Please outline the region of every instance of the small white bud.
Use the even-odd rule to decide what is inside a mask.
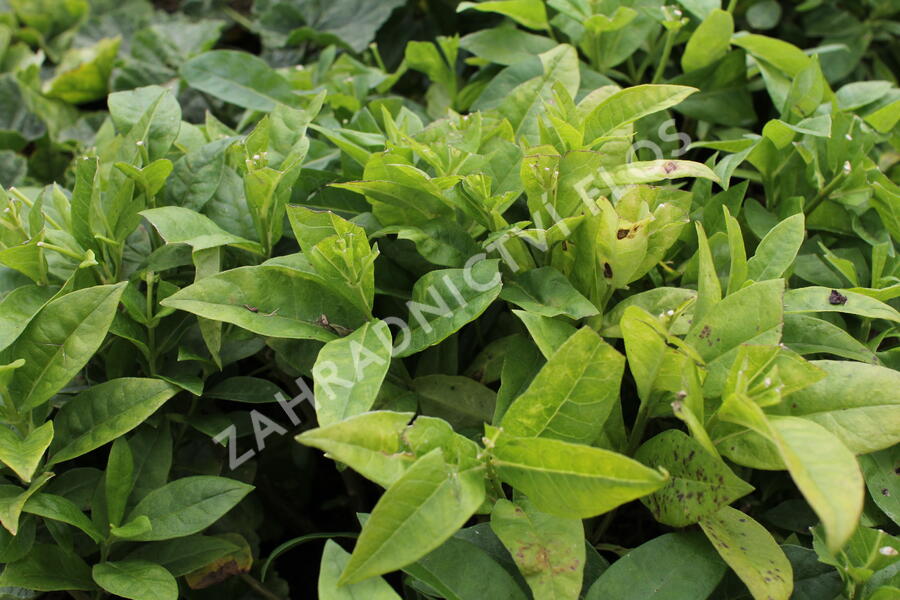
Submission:
[[[681,17],[683,14],[683,13],[680,9],[676,8],[673,12],[677,17]]]
[[[852,141],[853,139],[852,135],[848,133],[845,136],[845,137],[848,141]]]
[[[43,241],[40,241],[36,243],[36,246],[40,247],[44,247],[44,245],[45,245]]]
[[[261,157],[260,154],[254,154],[252,158],[252,159],[256,161],[260,160]]]
[[[772,385],[772,381],[771,378],[767,377],[764,380],[764,384],[766,387],[770,387]]]
[[[879,553],[885,556],[898,556],[898,550],[890,546],[885,546],[879,549]]]
[[[304,70],[304,65],[300,64],[299,64],[295,66],[295,70],[300,71]]]
[[[843,170],[844,172],[849,174],[852,170],[852,166],[850,162],[851,161],[845,161],[844,165],[843,166]]]
[[[144,141],[142,140],[138,140],[136,143],[137,146],[140,147],[144,146]]]
[[[670,317],[675,315],[675,311],[671,309],[669,310],[668,310],[666,314]]]

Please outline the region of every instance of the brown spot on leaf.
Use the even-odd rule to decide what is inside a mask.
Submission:
[[[678,165],[672,161],[668,161],[670,162],[665,163],[663,167],[666,173],[666,174],[670,174],[678,169]]]
[[[611,267],[609,263],[608,262],[604,262],[604,276],[610,280],[613,276],[613,272]]]
[[[836,290],[831,290],[828,301],[832,305],[843,305],[847,303],[848,298]]]

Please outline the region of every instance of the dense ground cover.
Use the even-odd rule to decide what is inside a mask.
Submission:
[[[900,598],[900,311],[900,88],[900,10],[895,1],[649,0],[377,0],[168,0],[0,0],[0,598],[207,598],[673,600],[890,600]]]

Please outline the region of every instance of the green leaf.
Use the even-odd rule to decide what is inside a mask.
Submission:
[[[545,6],[543,0],[490,0],[478,3],[470,2],[461,2],[457,7],[457,12],[471,9],[483,12],[497,13],[509,17],[525,27],[537,30],[547,30],[549,26]]]
[[[72,104],[86,103],[104,98],[108,91],[108,82],[121,41],[120,37],[102,39],[92,46],[81,48],[72,48],[64,54],[54,77],[45,84],[44,93],[51,98],[56,98]]]
[[[195,251],[227,245],[230,245],[262,255],[262,248],[258,243],[232,234],[222,229],[206,216],[189,209],[175,206],[168,206],[159,208],[144,210],[140,214],[152,224],[166,243],[171,244],[183,243],[189,245]]]
[[[159,86],[148,86],[128,91],[118,92],[109,95],[108,102],[110,115],[117,131],[126,137],[125,142],[132,143],[142,142],[146,148],[148,156],[151,161],[164,158],[178,135],[181,123],[181,108],[173,93],[169,90]]]
[[[705,178],[719,183],[719,176],[708,167],[698,162],[681,160],[654,160],[650,161],[639,161],[613,167],[602,173],[601,176],[603,183],[609,186],[623,186],[649,183],[686,177]]]
[[[567,44],[562,44],[538,56],[542,67],[541,74],[531,78],[514,88],[499,104],[500,113],[510,121],[517,135],[527,140],[535,140],[538,135],[538,117],[545,102],[551,100],[554,88],[560,85],[566,90],[570,96],[574,97],[579,87],[580,77],[578,58],[575,48]],[[483,2],[477,6],[484,6]]]
[[[623,455],[593,447],[544,438],[519,438],[502,435],[493,451],[493,463],[499,478],[527,495],[539,510],[562,517],[587,518],[604,513],[622,504],[653,492],[665,485],[666,477]]]
[[[900,466],[900,445],[894,445],[893,447],[874,453],[858,457],[869,492],[876,505],[897,524],[900,524],[900,479],[897,475],[897,470]]]
[[[412,300],[407,303],[410,315],[406,322],[410,328],[399,333],[394,356],[399,357],[410,356],[442,341],[466,324],[480,316],[498,296],[502,285],[499,270],[499,260],[493,259],[476,261],[473,266],[462,269],[447,269],[431,271],[417,281],[412,290]]]
[[[14,586],[39,591],[65,591],[78,590],[89,591],[97,589],[91,577],[90,567],[77,555],[57,546],[45,544],[36,544],[25,558],[7,565],[0,576],[0,586]]]
[[[135,539],[151,531],[152,525],[148,517],[142,515],[120,526],[111,526],[110,531],[111,535],[124,540],[128,540]]]
[[[594,108],[585,120],[584,140],[592,147],[602,139],[615,134],[619,130],[643,117],[666,109],[676,105],[690,95],[699,91],[695,88],[685,86],[648,84],[626,88],[613,93]]]
[[[782,221],[766,234],[760,243],[754,256],[747,262],[748,278],[755,281],[764,281],[779,278],[791,267],[803,241],[805,233],[805,222],[803,213],[799,213]]]
[[[6,427],[0,427],[0,461],[13,470],[23,482],[29,483],[37,468],[44,453],[50,445],[54,434],[53,423],[49,421],[27,434],[24,439],[12,430]]]
[[[531,34],[518,29],[506,27],[498,27],[490,29],[483,29],[464,36],[460,41],[460,46],[476,56],[500,65],[511,65],[547,51],[555,46],[554,42],[547,37]]]
[[[415,561],[436,548],[464,524],[485,499],[483,472],[478,468],[457,472],[445,463],[442,451],[435,449],[420,459],[386,491],[376,505],[359,538],[349,561],[338,584],[355,583],[367,578],[395,570]]]
[[[379,250],[370,248],[365,229],[332,213],[318,213],[304,207],[288,206],[287,213],[293,230],[304,255],[333,291],[344,296],[347,300],[367,315],[371,314],[374,297],[374,265]]]
[[[580,319],[597,314],[598,310],[590,301],[577,291],[563,274],[551,267],[543,267],[524,272],[505,284],[500,296],[503,299],[517,305],[527,311],[547,317],[564,315],[574,319]]]
[[[332,327],[337,326],[353,330],[364,322],[363,316],[345,300],[334,293],[314,274],[287,267],[262,265],[242,267],[206,277],[163,300],[161,305],[192,313],[205,318],[232,323],[255,333],[272,337],[328,341],[336,337]]]
[[[335,38],[340,39],[355,52],[361,54],[373,40],[378,30],[396,8],[403,5],[402,0],[385,0],[375,3],[364,0],[344,0],[324,8],[317,5],[302,5],[309,7],[302,9],[304,18],[310,25],[299,30],[314,30],[312,41],[317,41],[316,35],[322,35],[330,43]],[[293,35],[287,40],[290,46]],[[275,4],[277,9],[284,4]]]
[[[467,530],[461,530],[436,549],[402,570],[415,578],[413,587],[434,590],[445,598],[457,600],[479,600],[483,598],[510,600],[526,600],[526,593],[500,561],[497,556],[488,549],[478,544],[479,540],[461,536]],[[499,552],[505,552],[498,541]],[[420,581],[424,586],[414,585]],[[486,534],[490,534],[489,528]]]
[[[726,567],[702,536],[694,533],[670,533],[655,538],[630,551],[610,566],[590,588],[584,600],[706,600],[715,588],[726,571]]]
[[[510,435],[524,437],[546,437],[576,443],[592,444],[599,436],[603,425],[618,399],[625,358],[587,326],[577,331],[551,356],[523,394],[513,401],[500,425]]]
[[[522,321],[533,340],[545,358],[549,358],[559,347],[577,331],[575,327],[565,321],[551,318],[520,310],[511,311]]]
[[[791,562],[794,578],[794,592],[791,600],[818,600],[822,598],[835,598],[840,596],[843,586],[839,573],[832,567],[819,561],[815,551],[807,548],[794,545],[784,544],[782,549]]]
[[[391,361],[391,335],[388,326],[382,321],[373,321],[365,324],[348,336],[328,342],[319,353],[312,371],[315,385],[316,411],[319,425],[324,427],[370,410],[374,403]]]
[[[659,287],[631,295],[620,302],[611,310],[604,314],[604,324],[600,333],[606,337],[623,337],[619,325],[628,307],[635,306],[643,309],[651,315],[660,315],[670,310],[677,311],[696,298],[697,292],[691,289],[668,287]],[[688,318],[682,315],[672,324],[672,333],[682,335],[686,333],[689,327]]]
[[[803,355],[826,353],[845,358],[871,364],[879,364],[879,360],[874,352],[843,329],[825,320],[804,314],[786,314],[784,322],[783,343],[796,352]]]
[[[134,551],[127,555],[126,560],[149,560],[160,565],[170,572],[174,577],[180,577],[208,565],[221,558],[238,551],[240,547],[226,537],[218,536],[191,535],[186,537],[157,542],[151,542],[140,544]]]
[[[130,431],[144,421],[178,391],[177,387],[157,379],[133,378],[118,378],[99,384],[78,395],[65,404],[57,414],[54,420],[56,432],[51,449],[50,465],[73,459],[99,447]]]
[[[778,68],[791,78],[795,77],[808,66],[811,59],[800,49],[786,41],[756,34],[748,34],[744,35],[738,35],[732,38],[732,43],[747,50],[752,55]]]
[[[467,428],[480,430],[483,424],[490,421],[495,409],[496,395],[491,389],[467,377],[435,374],[416,378],[411,385],[417,396],[421,413],[446,420],[457,429]]]
[[[50,288],[33,285],[26,285],[17,288],[5,295],[0,302],[0,352],[15,341],[34,317],[41,309],[54,295],[54,291]]]
[[[357,415],[325,427],[321,427],[309,430],[297,436],[296,440],[302,444],[321,449],[335,460],[346,464],[367,478],[386,488],[393,484],[405,471],[415,458],[404,453],[401,436],[414,414],[385,411],[377,411]]]
[[[123,437],[118,437],[111,446],[105,474],[105,487],[106,509],[109,523],[114,526],[120,524],[125,512],[128,499],[134,483],[134,464],[132,452],[127,440]]]
[[[713,63],[723,57],[730,47],[730,39],[734,32],[734,21],[731,13],[717,8],[711,11],[693,33],[685,47],[681,62],[683,71],[687,72],[703,68]]]
[[[761,525],[743,512],[726,506],[714,515],[707,516],[699,521],[704,532],[721,556],[748,587],[755,600],[787,600],[791,597],[793,589],[793,570],[790,562],[771,534]]]
[[[766,417],[754,402],[738,394],[733,394],[726,399],[718,413],[721,419],[750,428],[773,443],[797,486],[823,523],[828,535],[828,547],[836,552],[850,537],[857,526],[863,507],[863,479],[856,458],[837,437],[815,422],[798,417],[774,416]]]
[[[890,447],[900,442],[900,423],[896,417],[900,404],[896,390],[900,388],[900,372],[884,367],[845,361],[811,361],[813,365],[825,372],[826,377],[811,386],[790,395],[777,412],[805,418],[815,422],[831,432],[854,454],[865,454]]]
[[[532,590],[534,597],[558,600],[577,600],[582,587],[582,578],[585,560],[584,527],[579,519],[559,517],[538,511],[526,497],[514,503],[502,498],[498,500],[491,512],[491,528],[507,549]]]
[[[278,394],[283,394],[282,388],[268,380],[250,376],[235,376],[222,380],[210,389],[203,392],[203,397],[246,403],[268,403],[277,401]]]
[[[30,484],[28,488],[24,490],[16,485],[0,485],[0,524],[14,536],[18,533],[20,517],[24,506],[30,497],[39,491],[53,475],[53,473],[44,472]]]
[[[895,322],[900,322],[900,312],[888,305],[873,298],[852,291],[841,289],[834,290],[830,288],[816,286],[788,290],[784,295],[784,308],[786,313],[839,312],[877,319],[883,319]]]
[[[658,435],[644,443],[635,454],[635,459],[651,467],[664,468],[671,476],[663,488],[648,496],[641,498],[641,502],[650,509],[656,519],[662,523],[674,527],[685,527],[695,523],[753,491],[753,487],[736,476],[722,460],[709,454],[700,443],[678,430],[672,429]]]
[[[249,53],[229,50],[215,50],[198,55],[181,65],[180,74],[191,87],[237,106],[257,111],[270,112],[280,103],[295,107],[298,103],[299,97],[292,90],[290,83],[273,69],[263,60]]]
[[[97,286],[71,292],[48,303],[29,324],[19,338],[7,351],[15,357],[26,359],[26,364],[15,371],[9,390],[15,404],[21,410],[28,410],[39,406],[48,400],[78,373],[100,346],[115,315],[119,300],[126,284],[121,283],[113,285]]]
[[[130,538],[137,541],[154,541],[170,539],[198,533],[219,519],[253,490],[252,486],[228,478],[211,476],[191,476],[176,480],[147,494],[130,512],[126,522],[142,516],[147,517],[153,526],[150,532]]]
[[[93,579],[101,588],[114,595],[134,600],[177,600],[179,595],[177,581],[164,567],[147,561],[137,560],[124,560],[126,561],[106,562],[95,564],[92,570]]]
[[[345,551],[333,540],[328,540],[325,545],[320,566],[318,584],[318,599],[323,600],[353,600],[357,599],[386,600],[401,600],[389,584],[379,577],[373,577],[357,583],[339,586],[338,581],[350,558],[350,554]]]
[[[697,230],[699,263],[698,286],[698,292],[694,310],[694,321],[701,321],[712,308],[721,301],[722,296],[721,285],[716,270],[709,243],[701,223],[697,222],[695,224]]]
[[[37,493],[29,498],[23,508],[23,512],[37,515],[49,519],[66,523],[78,528],[89,536],[98,544],[102,543],[104,536],[88,517],[83,513],[75,503],[65,497],[48,493]]]
[[[784,280],[779,279],[750,285],[724,298],[701,319],[695,319],[685,340],[707,362],[709,373],[703,389],[707,395],[715,395],[719,392],[740,345],[746,343],[778,343],[783,323],[782,300]]]

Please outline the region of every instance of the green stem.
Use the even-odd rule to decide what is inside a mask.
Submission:
[[[80,262],[84,260],[85,257],[67,248],[43,241],[39,241],[36,245],[45,249],[53,251],[73,259]]]
[[[282,598],[265,587],[258,581],[250,575],[246,573],[242,573],[240,576],[249,587],[250,587],[261,596],[269,600],[283,600]]]
[[[7,191],[25,204],[29,209],[33,208],[33,202],[15,187],[10,187]],[[44,217],[56,230],[64,231],[65,229],[49,215],[44,213]]]
[[[732,13],[734,13],[738,3],[738,0],[730,0],[729,4],[727,8],[727,12]]]
[[[829,182],[823,189],[819,191],[815,198],[811,201],[804,211],[806,215],[811,215],[829,195],[842,184],[847,175],[846,172],[842,171]]]
[[[153,321],[154,317],[154,305],[153,286],[155,277],[155,273],[151,272],[146,273],[146,305],[148,336],[148,347],[150,354],[148,361],[149,365],[150,375],[152,376],[156,374],[156,348],[155,331],[156,325]]]
[[[640,407],[630,434],[626,453],[629,457],[636,451],[643,437],[649,418],[649,402],[642,402]]]
[[[662,78],[672,50],[677,32],[674,30],[667,30],[663,51],[652,79],[650,83],[657,84]]]

